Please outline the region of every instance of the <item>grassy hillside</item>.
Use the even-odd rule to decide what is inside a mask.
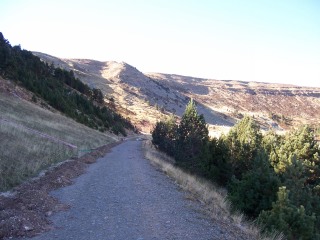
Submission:
[[[104,100],[102,92],[98,89],[90,87],[74,76],[73,72],[57,68],[42,61],[27,50],[22,50],[20,46],[11,46],[0,31],[0,191],[9,189],[24,180],[35,175],[41,170],[55,163],[83,153],[91,149],[117,140],[110,133],[126,135],[127,130],[134,130],[134,126],[114,110],[108,107]],[[109,132],[108,135],[101,132]],[[45,110],[44,107],[52,111]]]
[[[8,40],[6,40],[3,36],[0,32],[0,74],[3,78],[11,80],[30,91],[35,95],[34,100],[38,97],[46,101],[52,107],[63,113],[67,116],[76,120],[76,121],[98,130],[103,131],[109,130],[117,134],[121,133],[122,135],[126,134],[125,129],[134,129],[132,124],[115,111],[111,109],[105,104],[103,94],[99,89],[91,88],[75,77],[73,71],[67,71],[42,62],[39,57],[34,56],[30,51],[20,49],[20,46],[11,46]]]
[[[58,113],[51,112],[24,100],[0,91],[0,186],[0,190],[6,190],[26,179],[37,174],[41,170],[57,162],[64,160],[82,153],[87,150],[115,141],[116,139],[112,134],[105,134],[78,123],[73,120]]]

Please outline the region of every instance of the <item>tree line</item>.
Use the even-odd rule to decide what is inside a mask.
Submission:
[[[67,71],[44,62],[38,57],[33,55],[31,51],[22,50],[20,46],[11,46],[8,40],[6,40],[0,31],[0,75],[4,78],[9,79],[22,86],[28,90],[34,93],[33,101],[37,101],[37,97],[46,101],[49,105],[77,121],[78,122],[100,131],[104,131],[108,130],[118,134],[126,135],[125,128],[134,130],[134,127],[129,120],[124,118],[119,114],[107,106],[104,102],[104,97],[100,89],[91,88],[76,77],[72,71]]]
[[[194,103],[191,99],[178,125],[174,117],[158,122],[152,132],[153,144],[176,160],[176,164],[190,172],[199,175],[228,188],[228,197],[232,203],[234,210],[240,210],[259,224],[264,232],[280,231],[284,233],[288,239],[320,239],[320,148],[315,139],[314,129],[309,126],[303,126],[284,135],[277,135],[274,131],[270,131],[263,135],[258,125],[252,117],[246,116],[231,129],[229,133],[218,138],[209,138],[207,125],[203,116],[198,114]]]

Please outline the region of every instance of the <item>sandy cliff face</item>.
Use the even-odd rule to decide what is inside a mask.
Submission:
[[[131,119],[142,131],[149,132],[157,121],[172,113],[181,116],[189,99],[193,98],[198,106],[198,111],[204,115],[212,133],[226,130],[245,114],[253,115],[264,129],[274,128],[279,131],[303,123],[319,124],[320,114],[320,88],[301,87],[290,85],[234,81],[230,80],[221,80],[205,79],[169,74],[151,73],[145,74],[127,63],[110,61],[105,62],[83,59],[61,59],[40,53],[35,53],[43,60],[73,71],[83,81],[96,88],[100,88],[106,96],[106,101],[115,106],[125,116]]]

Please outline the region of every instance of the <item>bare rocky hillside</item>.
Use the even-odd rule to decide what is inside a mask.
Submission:
[[[181,116],[184,111],[186,103],[192,98],[197,102],[199,112],[204,114],[212,135],[226,130],[245,114],[252,115],[261,125],[263,129],[273,128],[280,131],[302,123],[319,124],[320,114],[320,88],[312,88],[289,85],[223,80],[205,79],[168,74],[152,73],[143,73],[127,63],[110,61],[106,62],[84,59],[61,59],[41,53],[34,52],[43,60],[63,68],[73,70],[78,77],[89,85],[102,90],[111,106],[116,107],[121,114],[127,117],[144,132],[150,132],[156,121],[171,113]]]

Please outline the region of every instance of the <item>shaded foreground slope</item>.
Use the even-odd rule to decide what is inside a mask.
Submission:
[[[85,172],[87,165],[94,162],[99,157],[104,156],[109,149],[117,143],[110,144],[100,147],[93,152],[86,154],[80,158],[75,158],[58,165],[42,174],[41,176],[23,184],[15,188],[13,192],[2,194],[0,194],[0,239],[13,239],[13,237],[30,237],[53,228],[48,217],[58,211],[68,210],[69,206],[61,203],[55,198],[48,194],[50,191],[72,184],[72,179],[77,176]]]

